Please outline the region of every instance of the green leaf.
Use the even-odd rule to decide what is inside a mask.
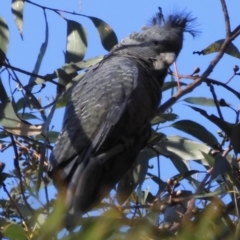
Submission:
[[[207,198],[211,199],[216,196],[220,194],[222,194],[222,190],[216,190],[214,191],[209,193],[205,193],[196,195],[194,195],[191,197],[198,199],[209,199]]]
[[[171,81],[169,82],[165,82],[162,87],[162,92],[166,91],[167,90],[171,89],[175,87],[177,87],[177,82],[175,81]],[[182,82],[180,82],[180,86],[183,86],[188,85]]]
[[[85,72],[84,72],[71,79],[71,81],[66,85],[66,89],[62,94],[58,100],[57,103],[56,107],[58,108],[65,107],[67,103],[70,98],[72,89],[74,88],[76,84],[80,81],[85,74]]]
[[[51,131],[47,132],[43,135],[45,136],[39,135],[36,136],[36,140],[45,140],[46,137],[50,143],[55,143],[59,134],[59,132],[55,131]]]
[[[200,52],[195,52],[197,53],[205,55],[215,52],[218,52],[220,49],[222,45],[225,40],[226,39],[221,39],[217,41],[216,41]],[[230,44],[226,50],[226,52],[224,52],[234,57],[239,58],[240,58],[240,53],[237,47],[232,43],[230,43]]]
[[[53,210],[49,216],[47,217],[45,221],[41,221],[40,223],[40,227],[38,231],[38,236],[41,236],[42,239],[49,239],[49,236],[52,236],[62,229],[63,215],[64,214],[66,213],[66,209],[65,205],[59,197],[55,202],[54,200]]]
[[[179,159],[181,159],[187,161],[194,160],[198,160],[202,161],[203,164],[208,165],[208,163],[203,156],[200,151],[208,153],[210,148],[206,145],[180,136],[168,136],[164,138],[162,138],[159,142],[154,145],[154,149],[160,153],[161,154],[165,156],[175,160],[174,158]]]
[[[18,101],[14,104],[14,108],[16,112],[20,111],[22,109],[26,109],[24,108],[28,107],[28,105],[27,101],[25,97],[21,97],[23,98],[19,98]]]
[[[42,126],[41,125],[37,126],[32,125],[28,123],[25,121],[21,121],[16,114],[13,107],[11,102],[3,102],[5,103],[0,103],[0,125],[4,127],[7,131],[13,134],[23,136],[27,136],[39,134],[41,133]]]
[[[206,128],[199,124],[190,120],[181,120],[177,122],[173,123],[175,124],[170,125],[175,128],[191,135],[205,143],[211,146],[218,143],[218,142],[214,135],[206,129]]]
[[[146,219],[153,225],[157,224],[156,223],[159,219],[159,213],[154,212],[151,212],[147,213],[144,217],[144,219]]]
[[[227,173],[231,171],[231,167],[230,164],[227,159],[219,154],[216,157],[215,155],[215,159],[212,172],[211,175],[211,180],[215,179],[215,178],[221,174],[223,174]]]
[[[216,106],[214,100],[214,99],[202,97],[190,97],[183,99],[183,101],[193,104],[201,105],[206,106],[211,106],[215,107]]]
[[[15,224],[10,224],[6,226],[3,229],[3,233],[4,237],[14,240],[16,239],[19,240],[24,240],[28,239],[27,233],[24,231],[23,227],[19,226],[21,225]]]
[[[180,173],[183,174],[189,170],[184,160],[185,159],[182,159],[177,156],[173,156],[171,157],[170,158],[170,159],[173,164]]]
[[[195,107],[189,106],[191,108],[197,112],[198,112],[209,120],[215,124],[230,137],[232,132],[232,129],[234,125],[225,121],[214,115],[213,114],[209,115],[207,113],[205,110]]]
[[[151,121],[152,126],[153,125],[161,123],[164,123],[168,121],[175,121],[178,117],[179,116],[173,113],[162,113],[164,114],[159,114],[159,115],[154,117]]]
[[[49,35],[49,30],[47,18],[45,10],[42,12],[44,12],[45,26],[45,39],[40,48],[39,52],[34,68],[32,72],[36,74],[38,73],[42,63],[44,56],[45,55],[48,43]],[[37,77],[31,76],[28,83],[30,83],[35,82],[36,78]],[[31,88],[28,88],[28,91],[31,91]]]
[[[15,20],[15,22],[20,33],[21,38],[23,39],[23,17],[24,1],[22,0],[12,0],[12,12],[14,16]]]
[[[75,21],[71,20],[65,19],[67,22],[67,42],[65,58],[65,62],[68,63],[73,62],[77,62],[82,61],[85,55],[87,47],[87,36],[86,31],[83,26],[79,23]]]
[[[27,120],[32,119],[36,119],[40,120],[38,117],[31,113],[23,112],[19,112],[17,113],[20,119]]]
[[[214,157],[213,157],[210,155],[200,150],[200,151],[208,163],[209,166],[212,167],[214,165],[215,161]]]
[[[98,56],[93,58],[92,58],[78,62],[74,63],[67,64],[63,65],[61,69],[63,69],[67,74],[71,74],[73,73],[84,69],[89,68],[95,65],[100,62],[103,58],[103,56]],[[56,70],[56,71],[57,72],[59,69]]]
[[[64,86],[65,86],[69,83],[70,83],[73,78],[77,75],[77,72],[71,73],[73,74],[68,74],[62,69],[58,69],[58,71],[56,73],[59,79],[58,78],[58,83],[62,86],[58,86],[57,89],[57,93],[61,93],[65,90]]]
[[[147,174],[152,181],[154,181],[158,186],[159,184],[159,189],[165,189],[167,187],[167,183],[163,181],[158,177],[155,175],[148,172]]]
[[[183,172],[172,177],[170,178],[173,180],[177,180],[179,182],[182,180],[187,178],[194,174],[201,172],[197,170],[189,170],[185,172]]]
[[[156,130],[151,129],[151,136],[148,142],[149,143],[152,145],[154,145],[154,144],[159,142],[161,139],[166,137],[166,135],[160,132],[154,131]]]
[[[1,63],[4,62],[8,47],[9,43],[9,30],[7,25],[5,21],[1,16],[0,19],[0,66],[1,68]]]
[[[103,59],[103,56],[99,56],[97,57],[91,58],[87,60],[80,61],[75,63],[66,64],[64,65],[60,68],[56,69],[54,73],[44,75],[44,79],[38,78],[33,82],[35,83],[30,83],[25,86],[25,88],[30,88],[36,84],[41,84],[49,80],[52,80],[57,78],[60,77],[63,70],[67,76],[67,78],[67,79],[74,78],[76,75],[77,77],[77,71],[92,67]],[[69,80],[65,80],[63,84],[67,84]],[[70,76],[69,78],[68,76],[69,74]],[[59,72],[60,70],[60,74]]]
[[[94,17],[88,17],[90,18],[97,29],[101,40],[102,46],[103,46],[105,50],[110,51],[117,43],[118,45],[118,40],[116,35],[112,28],[105,22],[102,20],[98,18]]]
[[[121,204],[123,204],[135,189],[136,188],[138,184],[140,184],[144,181],[146,174],[148,170],[148,160],[155,156],[155,152],[149,149],[145,149],[140,152],[135,161],[134,164],[123,177],[120,181],[117,187],[117,201]]]
[[[9,224],[10,223],[14,223],[8,219],[1,217],[0,218],[0,226],[1,228]]]

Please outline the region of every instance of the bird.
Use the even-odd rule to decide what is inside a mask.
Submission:
[[[139,32],[132,33],[115,46],[100,62],[89,69],[73,89],[65,110],[62,128],[49,159],[48,175],[52,178],[53,182],[63,199],[69,214],[75,214],[84,215],[103,200],[131,167],[140,151],[146,146],[151,134],[151,127],[150,122],[161,102],[162,95],[161,89],[171,64],[176,60],[183,46],[184,33],[188,31],[193,37],[198,33],[194,28],[196,18],[184,10],[168,15],[165,19],[160,11],[152,17],[147,26],[143,27]]]

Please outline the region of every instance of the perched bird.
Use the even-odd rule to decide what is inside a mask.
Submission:
[[[67,104],[63,121],[63,126],[51,155],[49,173],[64,200],[70,214],[84,214],[101,201],[114,187],[132,165],[139,152],[146,144],[150,136],[150,122],[161,101],[161,89],[169,67],[176,59],[182,47],[184,32],[190,32],[193,36],[197,33],[192,27],[195,20],[189,13],[181,12],[167,16],[165,22],[159,12],[151,19],[151,24],[145,27],[139,32],[131,34],[114,47],[108,55],[99,63],[91,68],[71,92],[71,98]]]

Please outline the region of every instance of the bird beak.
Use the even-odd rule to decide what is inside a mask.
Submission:
[[[168,52],[166,53],[162,53],[161,52],[160,57],[164,63],[170,66],[176,59],[176,54],[172,52]]]
[[[176,55],[175,53],[171,52],[165,52],[167,53],[162,53],[158,56],[157,57],[154,62],[154,69],[157,70],[162,70],[162,69],[167,67],[167,68],[175,61],[177,56]]]

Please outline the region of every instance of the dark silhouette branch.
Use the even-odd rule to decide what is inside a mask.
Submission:
[[[213,85],[210,83],[208,83],[208,85],[212,94],[214,101],[215,104],[217,109],[218,114],[220,118],[220,119],[224,121],[224,119],[220,108],[219,103],[217,99],[217,96],[214,89]]]
[[[12,197],[11,196],[6,187],[5,183],[1,183],[1,184],[3,188],[3,189],[9,198],[13,206],[16,210],[22,220],[23,225],[25,225],[27,227],[28,231],[31,231],[31,227],[30,226],[22,214],[16,203]]]
[[[12,142],[13,149],[15,154],[14,161],[14,167],[16,168],[18,175],[20,187],[20,191],[24,202],[27,207],[32,214],[34,215],[34,211],[33,210],[29,204],[26,198],[25,194],[25,190],[22,179],[22,176],[19,164],[19,156],[16,143],[14,138],[13,134],[9,134],[10,137]]]
[[[60,14],[60,12],[62,13],[66,13],[68,14],[80,16],[85,17],[90,17],[86,15],[73,12],[62,10],[54,8],[47,7],[33,2],[29,0],[25,0],[25,2],[26,2],[35,6],[36,6],[45,10],[45,9],[48,10],[52,11],[58,14]]]
[[[14,70],[18,72],[20,72],[26,75],[36,77],[40,79],[42,79],[50,82],[58,86],[58,85],[62,86],[62,85],[54,81],[53,81],[48,77],[40,75],[30,72],[27,71],[13,66],[9,64],[4,62],[4,63],[1,64],[7,68]],[[25,88],[27,87],[22,87]]]
[[[226,89],[232,93],[238,98],[240,99],[240,93],[227,85],[225,85],[227,84],[222,82],[209,78],[207,78],[202,81],[208,84],[209,83],[210,83],[214,85],[220,86]],[[200,76],[184,75],[179,75],[180,79],[189,79],[194,80]],[[174,76],[174,72],[172,75]]]

